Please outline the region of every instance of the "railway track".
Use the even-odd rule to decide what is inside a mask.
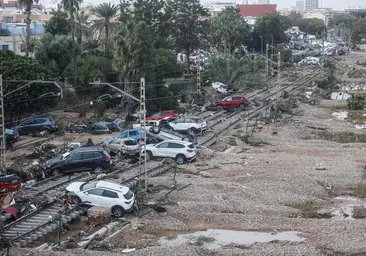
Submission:
[[[47,233],[55,231],[57,228],[57,224],[62,214],[65,218],[61,218],[61,222],[69,222],[82,214],[84,210],[78,206],[73,207],[65,212],[64,205],[62,201],[63,195],[33,212],[5,226],[2,235],[8,239],[9,239],[13,247],[22,247],[46,235]],[[134,166],[134,171],[122,176],[108,180],[115,181],[119,181],[120,184],[125,185],[132,188],[136,186],[140,181],[144,181],[144,175],[140,175],[140,171],[137,165]],[[160,163],[155,162],[155,166],[147,170],[147,177],[149,178],[157,176],[169,170],[172,166],[168,164],[163,165]],[[65,181],[44,190],[54,190],[71,182]],[[119,171],[114,171],[107,176],[112,176],[118,174]],[[78,179],[77,182],[83,179],[80,177],[75,177],[72,182]],[[86,178],[85,181],[94,180],[91,178]]]
[[[236,111],[231,114],[224,119],[219,120],[210,126],[210,128],[217,125],[222,124],[211,136],[204,136],[200,137],[200,142],[199,144],[204,146],[209,147],[215,143],[219,135],[226,131],[239,122],[244,119],[250,119],[258,115],[261,111],[269,108],[277,100],[270,98],[278,94],[275,92],[270,94],[264,98],[270,100],[268,103],[252,110],[244,113],[240,115],[240,110]],[[304,77],[303,77],[291,84],[281,88],[279,88],[278,93],[279,93],[289,88],[288,93],[290,93],[296,90],[300,87],[307,83],[320,74],[316,73],[314,74],[308,74]],[[224,121],[228,121],[228,123],[224,123]]]

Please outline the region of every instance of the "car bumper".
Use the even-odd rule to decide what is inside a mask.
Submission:
[[[195,162],[196,160],[196,156],[194,156],[192,157],[186,158],[186,161],[189,163]]]

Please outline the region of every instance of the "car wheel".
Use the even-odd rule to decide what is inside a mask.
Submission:
[[[78,205],[82,203],[82,202],[81,198],[77,196],[73,196],[72,199],[74,204]]]
[[[240,104],[239,107],[240,110],[242,110],[246,107],[245,106],[244,104]]]
[[[122,217],[124,213],[124,209],[120,206],[116,206],[112,207],[112,215],[118,218]]]
[[[147,152],[146,150],[146,154],[148,158],[148,159],[152,159],[153,157],[153,156],[152,152],[148,150]]]
[[[118,151],[118,157],[120,158],[124,158],[125,155],[120,151]]]
[[[52,172],[52,175],[53,177],[57,177],[61,175],[61,171],[58,167],[56,170],[55,168]]]
[[[181,154],[178,154],[175,159],[178,165],[180,165],[184,164],[185,160],[185,156]]]
[[[100,166],[96,166],[94,169],[94,173],[97,175],[101,174],[103,172],[103,168]]]
[[[189,129],[193,134],[198,134],[198,129],[197,129],[194,127],[193,127]]]
[[[220,110],[224,109],[223,108],[223,106],[221,105],[217,105],[217,109]]]

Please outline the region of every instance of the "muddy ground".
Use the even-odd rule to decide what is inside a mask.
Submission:
[[[160,213],[153,211],[139,219],[134,219],[132,226],[123,232],[106,246],[95,250],[86,250],[76,249],[65,252],[44,252],[44,255],[120,255],[126,247],[138,249],[128,255],[362,255],[366,254],[366,211],[363,207],[366,203],[366,178],[364,171],[366,166],[365,147],[366,139],[365,130],[356,129],[354,120],[351,115],[344,119],[334,113],[348,112],[345,102],[340,101],[320,100],[319,104],[314,106],[300,102],[293,115],[283,113],[278,122],[260,124],[263,128],[253,130],[253,136],[245,143],[245,132],[246,128],[244,123],[227,133],[220,136],[220,140],[213,147],[215,157],[205,159],[201,157],[195,164],[181,166],[177,170],[176,178],[178,190],[173,192],[158,204],[165,208],[166,212]],[[154,192],[149,194],[149,201],[153,201],[162,197],[173,183],[173,171],[162,176],[150,179]],[[366,54],[358,53],[347,58],[343,64],[348,65],[359,58],[365,59]],[[194,233],[209,229],[207,233]],[[356,116],[364,116],[362,111]],[[246,233],[252,231],[258,233]]]

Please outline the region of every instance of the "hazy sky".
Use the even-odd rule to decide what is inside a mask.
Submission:
[[[336,10],[343,10],[349,7],[362,6],[366,6],[366,1],[364,0],[319,0],[320,2],[321,7],[326,8],[332,8]],[[289,8],[296,5],[296,0],[270,0],[270,3],[277,4],[277,8],[280,9]],[[119,0],[84,0],[82,5],[84,6],[87,4],[92,4],[95,6],[99,4],[99,3],[108,2],[115,3],[113,4],[119,3]],[[239,2],[241,1],[245,3],[246,0],[201,0],[202,4],[206,3],[215,2],[221,2],[219,1],[225,2],[229,2],[233,1],[235,2]],[[41,3],[48,4],[58,2],[61,0],[40,0]],[[256,0],[249,0],[249,3],[258,1]]]
[[[343,10],[349,7],[360,6],[366,6],[366,1],[364,0],[320,0],[319,4],[324,8],[331,8],[339,10]],[[278,5],[278,9],[288,8],[296,5],[296,0],[270,0],[270,3],[276,4]]]

